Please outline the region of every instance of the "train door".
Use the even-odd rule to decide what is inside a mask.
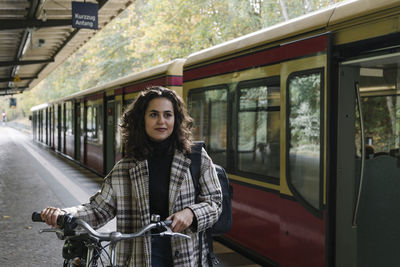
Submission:
[[[325,266],[327,254],[326,241],[327,210],[326,195],[326,159],[325,155],[326,147],[326,82],[329,35],[321,35],[282,46],[284,55],[293,55],[293,59],[281,63],[281,84],[286,89],[281,92],[281,117],[281,147],[280,192],[281,196],[280,219],[280,233],[279,244],[282,253],[280,263],[283,266]]]
[[[60,118],[62,118],[61,114],[62,114],[61,104],[57,104],[57,119],[56,117],[57,123],[57,129],[56,127],[57,135],[57,149],[58,151],[62,151],[61,149],[61,145],[62,127],[62,123],[61,125],[62,119]]]
[[[87,136],[86,129],[87,118],[86,115],[86,103],[83,99],[81,102],[80,109],[81,118],[80,123],[80,133],[81,133],[80,138],[80,145],[81,143],[80,150],[80,162],[84,164],[86,163],[86,134]]]
[[[43,112],[42,110],[38,110],[38,127],[39,125],[38,130],[39,136],[38,140],[41,142],[43,141],[42,130],[43,132],[42,121]]]
[[[120,127],[117,125],[120,125],[121,121],[122,113],[122,97],[116,97],[115,102],[115,117],[114,115],[115,121],[115,129],[114,133],[115,137],[114,143],[115,141],[115,160],[116,162],[120,160],[122,158],[121,139],[121,134]]]
[[[62,103],[61,106],[61,149],[60,151],[65,154],[66,154],[66,103]]]
[[[48,145],[48,139],[49,141],[48,136],[48,110],[47,106],[44,110],[43,108],[44,116],[44,143]]]
[[[58,105],[56,104],[53,105],[54,115],[54,131],[53,144],[53,148],[56,150],[58,150],[58,135],[59,137],[58,129],[59,125],[58,120]]]
[[[49,142],[48,144],[51,148],[53,144],[52,135],[53,137],[53,115],[52,106],[50,106],[48,107],[49,113],[49,124],[48,122],[49,128]]]
[[[55,149],[56,147],[55,143],[56,143],[56,113],[56,105],[52,105],[52,148]]]
[[[105,154],[106,168],[105,170],[107,174],[113,167],[115,162],[115,153],[114,149],[115,147],[114,143],[115,139],[115,120],[114,113],[115,115],[114,99],[108,99],[106,105],[106,139]]]
[[[400,202],[397,197],[400,186],[400,156],[399,152],[400,142],[400,54],[384,54],[381,50],[379,55],[360,58],[340,63],[339,71],[337,159],[336,218],[336,266],[372,267],[377,266],[397,266],[399,261],[400,221]]]
[[[50,108],[48,107],[47,106],[45,110],[46,114],[46,144],[49,145],[50,145]]]
[[[79,161],[80,161],[80,155],[81,149],[80,151],[81,145],[81,126],[80,128],[81,122],[81,111],[80,104],[79,100],[75,102],[75,114],[76,114],[74,122],[75,124],[74,142],[75,146],[75,159]]]

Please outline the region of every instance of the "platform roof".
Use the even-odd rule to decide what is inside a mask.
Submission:
[[[135,1],[133,0],[89,0],[85,2],[98,4],[98,30],[86,29],[76,29],[72,27],[71,0],[0,0],[0,95],[16,94],[32,88],[45,78],[59,65],[76,51],[106,25],[131,4]],[[84,2],[83,0],[74,0],[78,2]]]

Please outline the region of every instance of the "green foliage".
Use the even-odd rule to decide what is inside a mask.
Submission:
[[[387,152],[391,149],[399,147],[399,134],[398,130],[399,128],[400,106],[398,105],[400,98],[396,96],[382,96],[378,97],[366,97],[362,98],[361,102],[363,114],[365,134],[365,137],[373,137],[373,144],[375,152]],[[357,146],[360,147],[361,136],[359,122],[359,114],[357,110],[356,114],[357,116],[356,124],[357,123],[356,141],[358,142]],[[392,101],[392,105],[388,104]]]
[[[137,0],[112,22],[67,60],[30,92],[26,92],[18,99],[21,109],[20,113],[27,114],[32,106],[63,97],[75,92],[95,86],[138,71],[164,63],[176,58],[185,57],[189,54],[203,49],[261,29],[286,20],[283,14],[283,5],[290,19],[327,6],[342,0],[196,0]]]
[[[291,147],[295,150],[303,150],[318,152],[320,140],[320,102],[321,80],[320,74],[310,74],[308,75],[296,76],[291,79],[289,85],[289,118],[291,142]]]

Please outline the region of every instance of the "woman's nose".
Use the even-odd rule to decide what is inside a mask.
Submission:
[[[163,124],[165,119],[164,118],[163,116],[159,116],[157,120],[157,124]]]

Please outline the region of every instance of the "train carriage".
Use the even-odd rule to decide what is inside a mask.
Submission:
[[[356,123],[355,90],[346,88],[359,83],[360,104],[367,106],[377,102],[387,106],[392,115],[372,115],[374,106],[369,106],[369,129],[363,129],[373,135],[378,127],[387,128],[378,130],[386,136],[369,136],[368,140],[380,143],[381,154],[398,151],[399,137],[397,110],[398,59],[396,53],[399,42],[399,1],[348,1],[343,3],[190,55],[185,62],[183,74],[183,86],[190,113],[195,119],[195,137],[206,141],[208,151],[215,162],[225,167],[234,186],[233,228],[222,240],[261,262],[273,266],[392,266],[396,264],[395,240],[399,240],[399,230],[382,230],[389,226],[393,229],[400,219],[398,212],[391,209],[393,198],[381,198],[380,194],[394,195],[390,188],[398,183],[398,171],[394,167],[395,157],[388,158],[391,168],[381,159],[380,163],[371,161],[375,169],[385,168],[388,181],[381,181],[379,177],[369,177],[372,188],[368,188],[368,183],[359,178],[358,169],[361,164],[366,175],[369,163],[359,163],[360,145],[357,140],[361,135],[360,124]],[[391,117],[391,125],[373,124],[372,119],[377,116]],[[386,206],[379,214],[389,219],[368,219],[378,207]],[[378,185],[382,192],[366,195]],[[367,90],[374,97],[381,97],[380,103],[366,95]],[[381,112],[389,112],[383,108]]]
[[[234,186],[233,221],[232,231],[226,235],[225,240],[266,263],[276,266],[322,266],[325,259],[326,202],[324,188],[325,182],[323,153],[326,145],[324,141],[325,121],[323,117],[325,101],[327,51],[329,35],[307,36],[302,40],[286,43],[271,43],[267,38],[264,43],[253,44],[256,36],[250,36],[246,39],[237,40],[243,48],[232,52],[231,47],[237,48],[236,41],[189,56],[184,67],[184,93],[187,97],[189,109],[196,122],[195,137],[206,141],[208,152],[217,163],[225,167]],[[308,123],[313,135],[311,139],[300,130],[296,133],[285,130],[296,128],[290,124]],[[308,113],[299,115],[302,101]],[[286,98],[292,87],[296,98]],[[291,112],[290,105],[294,105],[296,110]],[[267,31],[262,33],[265,37],[270,36]],[[301,121],[296,120],[301,115]],[[213,49],[220,50],[214,53]]]
[[[32,108],[33,118],[33,127],[38,129],[35,139],[48,145],[66,156],[79,162],[99,174],[104,175],[110,171],[115,163],[123,157],[120,132],[118,126],[124,106],[132,102],[140,91],[152,85],[161,85],[176,91],[182,96],[182,66],[185,59],[177,59],[172,61],[101,85],[78,92],[45,105],[40,105]],[[47,128],[51,129],[48,141],[45,140]],[[54,112],[49,121],[46,114],[51,114]]]
[[[33,115],[32,118],[32,130],[33,138],[41,142],[44,142],[43,137],[45,136],[44,134],[44,130],[45,126],[43,122],[43,111],[47,109],[49,105],[48,103],[44,103],[44,104],[39,105],[32,108],[31,111]]]
[[[396,197],[399,186],[400,138],[400,0],[359,0],[347,1],[192,54],[185,59],[181,59],[95,87],[32,109],[34,138],[51,146],[101,174],[106,174],[122,154],[118,125],[123,107],[134,100],[138,92],[151,85],[163,85],[175,90],[182,95],[195,122],[193,133],[195,140],[204,140],[212,160],[226,169],[234,188],[233,211],[233,229],[219,240],[247,255],[264,266],[306,267],[313,266],[350,266],[354,267],[397,266],[400,216],[399,202]]]

